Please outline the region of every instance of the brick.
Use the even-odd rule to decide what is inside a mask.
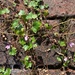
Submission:
[[[42,69],[38,69],[37,72],[38,70],[38,74],[34,74],[37,75],[64,75],[61,73],[65,73],[64,72],[60,70],[54,70]],[[11,75],[35,75],[31,72],[33,71],[31,70],[24,70],[14,69],[13,71],[12,69],[12,74]],[[65,74],[65,75],[66,75],[67,74]]]
[[[43,0],[44,2],[44,3],[49,5],[49,10],[48,8],[49,12],[49,17],[51,17],[58,16],[56,17],[63,16],[71,16],[75,15],[75,0]]]
[[[11,75],[32,75],[31,70],[27,70],[23,69],[24,70],[17,69],[13,69],[11,73]]]
[[[6,58],[4,52],[0,52],[0,65],[7,63],[6,62]]]
[[[75,75],[75,71],[71,69],[70,69],[65,73],[68,75]]]
[[[41,62],[42,66],[46,65],[52,66],[49,68],[54,68],[61,67],[62,61],[60,63],[57,59],[58,55],[56,54],[55,56],[55,51],[51,50],[47,52],[42,52],[42,50],[38,50],[41,48],[37,48],[35,51],[36,55],[40,62]],[[39,66],[41,64],[38,62],[37,61],[37,66]],[[60,51],[59,49],[58,51]],[[46,50],[47,50],[47,49],[46,48]],[[56,49],[56,51],[57,51],[57,50]],[[39,57],[41,58],[38,58]],[[41,59],[41,60],[40,61],[40,59]],[[45,65],[43,65],[43,64],[44,64]],[[39,64],[38,64],[38,63],[39,63]]]
[[[0,43],[0,52],[5,51],[6,51],[5,47],[4,43],[3,45],[1,41]],[[2,39],[1,38],[1,40],[2,40]]]

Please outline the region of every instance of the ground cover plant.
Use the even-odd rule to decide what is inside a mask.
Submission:
[[[41,52],[45,52],[54,51],[57,55],[56,57],[57,61],[62,62],[62,66],[61,67],[64,71],[67,68],[70,63],[70,61],[71,61],[75,62],[75,53],[73,54],[73,58],[69,57],[68,56],[68,51],[67,44],[68,40],[69,40],[67,36],[70,35],[75,34],[73,33],[68,33],[69,31],[69,29],[71,25],[69,27],[67,23],[70,20],[65,21],[62,19],[60,24],[58,25],[50,25],[46,20],[49,14],[48,11],[49,6],[46,4],[44,4],[42,0],[23,0],[24,7],[25,8],[20,10],[15,13],[15,11],[14,11],[13,16],[13,18],[9,18],[12,16],[10,14],[12,13],[11,9],[14,10],[16,9],[15,8],[18,4],[17,2],[13,2],[13,9],[11,6],[7,7],[2,7],[0,10],[0,16],[6,17],[4,21],[4,22],[6,29],[7,30],[2,31],[1,29],[0,33],[3,38],[4,44],[5,44],[5,48],[9,56],[14,57],[15,60],[18,64],[18,62],[22,65],[21,68],[27,69],[31,68],[29,69],[36,69],[36,65],[37,65],[35,60],[32,59],[35,58],[35,49],[40,45],[41,41],[43,42],[46,38],[47,40],[46,45],[50,44],[50,45],[47,49],[47,50]],[[3,75],[10,75],[11,71],[10,66],[8,69],[6,66],[2,68],[1,66],[0,70],[0,74]],[[55,27],[59,27],[59,31],[57,32],[53,32],[53,30]],[[69,46],[71,47],[75,45],[72,41],[70,44],[69,42]],[[12,63],[10,64],[12,69],[13,69],[15,64]],[[10,40],[7,39],[8,35],[10,39]],[[11,35],[11,39],[10,37]],[[57,50],[58,49],[60,50]]]

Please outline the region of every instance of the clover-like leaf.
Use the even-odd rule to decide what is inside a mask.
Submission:
[[[61,62],[62,60],[60,56],[56,58],[58,59],[57,60]]]
[[[11,11],[7,8],[4,9],[5,13],[9,13]]]
[[[24,59],[24,61],[28,61],[29,60],[29,56],[26,56]]]
[[[26,15],[24,10],[19,10],[21,11],[17,14],[21,16],[23,15]]]
[[[11,56],[16,55],[17,50],[15,49],[17,48],[13,47],[9,50],[9,55],[13,55]]]
[[[34,33],[38,33],[36,32],[40,29],[41,23],[40,21],[35,21],[34,20],[33,25],[31,29]]]
[[[7,13],[9,13],[11,11],[7,8],[3,8],[5,9],[0,9],[0,15]]]
[[[34,27],[32,27],[31,30],[35,33],[37,33],[38,30]]]
[[[25,5],[28,5],[29,1],[30,0],[23,0]]]
[[[58,41],[58,42],[61,47],[66,46],[66,42],[64,41]]]
[[[4,73],[5,69],[4,67],[0,67],[0,72]]]
[[[40,5],[39,7],[40,9],[44,9],[44,5]]]
[[[26,56],[23,61],[23,66],[24,64],[27,69],[31,67],[32,65],[31,61],[29,61],[29,56]]]
[[[36,42],[34,45],[33,43],[33,48],[36,48],[37,46]]]
[[[46,3],[44,6],[45,9],[48,9],[49,7],[48,3],[47,5]]]
[[[4,75],[10,75],[11,73],[11,69],[9,68],[8,67],[4,73]]]
[[[33,14],[31,11],[26,17],[26,19],[33,19],[37,18],[37,14]]]
[[[52,25],[49,25],[47,22],[44,26],[48,29],[52,29]]]
[[[35,37],[31,37],[31,42],[33,43],[37,42],[36,41]]]
[[[67,67],[70,61],[68,60],[62,64],[64,65],[62,66]]]
[[[43,12],[44,16],[48,16],[49,14],[48,10],[44,10]]]
[[[29,46],[28,45],[24,45],[23,48],[25,51],[29,50]]]
[[[38,2],[34,1],[30,1],[30,2],[28,6],[30,7],[34,7],[35,8],[38,4]]]
[[[16,20],[13,20],[12,24],[11,24],[13,29],[14,29],[19,25],[19,21],[21,20],[18,19],[14,19]]]
[[[32,63],[31,62],[27,62],[26,65],[26,67],[27,69],[32,67]]]
[[[20,38],[19,42],[21,45],[25,45],[26,43],[24,39],[22,38]]]

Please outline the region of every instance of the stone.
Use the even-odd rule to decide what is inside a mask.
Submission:
[[[75,71],[71,69],[70,69],[65,73],[68,75],[75,75]]]
[[[17,69],[13,69],[11,73],[11,75],[32,75],[32,74],[31,70],[27,70],[23,69],[24,70]]]
[[[0,52],[6,51],[5,47],[4,43],[3,45],[1,41],[0,46]]]
[[[74,16],[75,14],[75,0],[56,0],[58,1],[54,0],[43,0],[44,2],[44,4],[48,4],[49,6],[49,10],[48,8],[49,12],[49,17],[54,17],[54,16],[58,17],[63,16]]]
[[[37,57],[40,57],[38,58],[43,66],[46,65],[49,66],[50,68],[58,68],[58,67],[61,67],[62,61],[60,62],[57,60],[58,55],[57,55],[54,50],[46,51],[46,52],[43,52],[41,50],[39,50],[40,48],[37,49],[35,51]],[[40,63],[37,66],[38,66]],[[45,64],[43,65],[43,64]],[[40,59],[41,59],[41,60]],[[50,66],[51,66],[51,67]]]
[[[6,58],[4,53],[2,52],[0,52],[0,65],[2,65],[6,63]]]

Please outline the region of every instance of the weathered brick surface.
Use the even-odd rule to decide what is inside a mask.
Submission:
[[[68,75],[75,75],[75,70],[73,70],[69,69],[66,73]]]
[[[25,70],[13,69],[11,73],[11,75],[32,75],[32,74],[31,70]]]
[[[42,49],[40,50],[40,48],[38,48],[35,51],[36,52],[36,55],[37,57],[41,57],[41,60],[38,58],[41,61],[44,61],[40,63],[44,66],[44,65],[49,65],[49,66],[52,66],[51,68],[55,67],[54,68],[61,67],[61,66],[58,66],[62,64],[62,61],[60,62],[57,60],[58,55],[57,54],[55,55],[55,52],[53,50],[51,50],[47,52],[47,51],[46,52],[42,52]],[[37,62],[38,65],[37,66],[39,66],[39,65],[41,66],[39,62]],[[46,49],[46,50],[48,50]],[[45,64],[43,65],[43,64]],[[45,46],[44,46],[45,47]],[[56,50],[57,51],[57,50]],[[59,50],[60,51],[60,50]]]
[[[66,16],[64,15],[68,16],[72,16],[75,15],[75,0],[43,0],[45,4],[48,4],[49,6],[49,15],[50,17],[57,16],[57,17],[60,16]]]
[[[0,65],[7,63],[6,62],[6,58],[4,52],[0,52]]]
[[[66,72],[58,70],[52,70],[42,69],[38,69],[38,74],[34,74],[37,75],[68,75],[64,73],[66,73]],[[13,70],[12,71],[12,75],[34,75],[32,72],[32,70],[23,70],[15,69]]]
[[[63,71],[56,69],[58,70],[54,69],[56,70],[43,69],[38,69],[38,74],[35,75],[75,75],[75,71],[70,69],[67,71]],[[32,70],[23,70],[16,69],[12,70],[12,71],[11,75],[33,75],[33,74]]]

